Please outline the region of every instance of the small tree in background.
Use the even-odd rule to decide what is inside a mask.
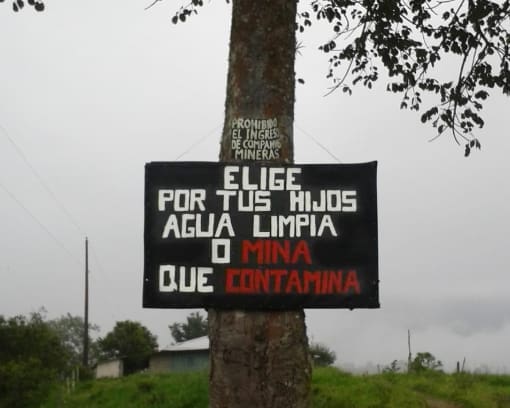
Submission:
[[[98,344],[103,358],[123,358],[124,364],[124,374],[130,374],[148,367],[149,356],[158,349],[157,338],[144,326],[138,322],[126,320],[117,322],[113,330],[104,337],[98,340]]]
[[[333,365],[336,360],[336,353],[323,344],[317,343],[311,343],[309,349],[311,357],[315,366],[323,366],[321,367]]]
[[[383,368],[383,372],[386,373],[397,373],[401,371],[401,368],[399,364],[398,360],[393,360],[390,365]]]
[[[68,358],[67,364],[69,368],[80,366],[82,362],[83,348],[83,341],[84,319],[80,316],[74,316],[69,313],[48,322],[50,326],[58,335],[69,357]],[[90,359],[92,363],[96,362],[98,358],[98,349],[97,342],[93,340],[89,337],[89,342],[91,354]],[[89,324],[89,333],[92,332],[99,333],[99,326],[93,324]]]
[[[421,373],[427,371],[441,371],[443,366],[442,362],[436,359],[431,353],[427,352],[419,352],[412,361],[411,366],[411,372]]]
[[[204,336],[208,334],[208,322],[207,317],[203,317],[199,312],[192,312],[186,319],[186,323],[174,323],[169,326],[173,339],[178,343],[192,339]]]

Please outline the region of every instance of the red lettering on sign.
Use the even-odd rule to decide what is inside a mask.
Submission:
[[[287,270],[271,270],[271,274],[274,279],[274,287],[273,289],[275,293],[280,293],[281,289],[282,279],[283,276],[287,274]]]
[[[347,275],[345,283],[343,292],[345,293],[349,291],[352,288],[356,294],[360,294],[360,289],[356,271],[354,270],[350,270]]]
[[[303,262],[307,264],[311,264],[311,258],[310,253],[307,242],[303,240],[299,240],[294,250],[292,257],[291,263],[295,264],[299,262],[300,258],[302,258]]]
[[[249,262],[249,257],[252,252],[256,255],[257,263],[259,264],[263,264],[263,253],[264,255],[263,246],[263,240],[258,240],[253,243],[248,240],[243,240],[241,246],[241,262],[245,264]]]
[[[251,269],[241,269],[240,276],[240,293],[253,293],[254,291],[253,270]]]
[[[321,272],[319,271],[312,272],[308,271],[305,270],[303,276],[304,283],[303,284],[303,292],[306,293],[312,293],[311,285],[313,284],[314,288],[314,293],[317,294],[321,293]]]
[[[327,273],[322,273],[322,284],[321,293],[324,294],[328,294],[328,289],[327,291],[330,275],[329,277],[329,272],[325,272]]]
[[[270,270],[266,269],[264,270],[256,269],[255,271],[254,288],[255,286],[257,292],[260,293],[270,293]]]
[[[327,289],[327,293],[341,293],[342,291],[342,279],[343,275],[341,271],[336,271],[338,272],[332,272],[331,271]]]
[[[234,278],[237,274],[238,277],[240,273],[239,269],[228,268],[226,269],[225,280],[225,292],[228,293],[239,293],[239,289],[235,286],[234,282]]]
[[[292,270],[289,275],[287,282],[287,284],[285,290],[286,293],[298,293],[298,294],[302,293],[302,288],[300,278],[298,273],[296,270]]]
[[[232,294],[263,294],[267,293],[282,294],[313,294],[320,295],[347,294],[352,293],[357,294],[361,293],[360,286],[356,270],[350,270],[346,272],[341,270],[333,271],[306,271],[275,269],[227,268],[225,272],[225,292]]]
[[[294,244],[289,240],[258,240],[254,241],[246,240],[241,241],[241,262],[245,264],[252,262],[259,264],[296,264],[300,262],[311,264],[311,257],[307,242],[303,240],[301,240]]]
[[[274,241],[268,240],[268,242],[272,248],[271,253],[271,263],[276,264],[280,258],[283,263],[288,264],[290,260],[290,241],[286,240],[282,243],[278,241]],[[267,254],[266,257],[267,260]]]

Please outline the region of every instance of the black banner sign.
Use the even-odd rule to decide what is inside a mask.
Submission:
[[[378,308],[378,252],[376,174],[377,163],[325,165],[288,165],[234,164],[199,162],[155,162],[146,164],[145,205],[145,260],[143,306],[158,308],[187,308],[206,307],[252,309],[337,308]]]

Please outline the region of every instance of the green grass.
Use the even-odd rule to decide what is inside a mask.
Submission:
[[[358,408],[379,407],[423,407],[425,399],[417,393],[401,385],[401,376],[398,375],[356,376],[342,372],[332,368],[326,368],[315,371],[312,384],[312,408],[341,408],[354,407]]]
[[[432,372],[420,374],[402,374],[388,373],[377,375],[358,376],[342,372],[334,368],[319,368],[314,371],[312,386],[312,408],[374,408],[383,407],[408,408],[429,406],[432,402],[440,402],[444,408],[451,407],[510,408],[510,376],[459,374],[447,374]],[[208,403],[207,394],[207,372],[167,374],[154,375],[150,374],[138,374],[119,379],[104,379],[80,383],[72,393],[68,394],[62,389],[55,392],[42,408],[65,407],[80,408],[139,407],[206,408]]]
[[[207,375],[204,371],[195,373],[165,374],[154,375],[150,374],[137,374],[118,379],[101,379],[79,383],[74,391],[70,395],[64,390],[56,391],[42,408],[58,407],[89,408],[97,407],[106,408],[130,407],[179,408],[206,408],[208,403],[207,391]]]

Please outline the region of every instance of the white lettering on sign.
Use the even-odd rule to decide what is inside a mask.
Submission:
[[[230,239],[213,239],[211,243],[212,248],[211,259],[212,264],[229,264],[231,259],[230,254]]]
[[[159,272],[159,292],[179,292],[188,293],[192,292],[207,293],[212,293],[214,289],[212,285],[208,283],[208,276],[213,274],[213,268],[209,267],[191,267],[171,265],[160,265]]]
[[[243,261],[238,259],[239,241],[246,242],[252,239],[260,240],[265,252],[258,261],[277,263],[278,256],[284,256],[291,249],[285,246],[285,240],[300,239],[306,244],[306,238],[326,238],[345,237],[350,234],[341,234],[344,225],[338,215],[346,216],[357,215],[359,194],[351,185],[335,185],[334,181],[326,180],[315,190],[308,177],[303,180],[306,169],[298,166],[242,165],[229,164],[223,167],[214,189],[206,188],[182,188],[180,184],[157,190],[157,209],[160,217],[158,235],[168,241],[197,239],[197,246],[189,250],[189,262],[185,265],[159,264],[159,292],[199,293],[213,293],[212,267],[195,266],[199,264],[231,266]],[[238,119],[233,125],[237,137],[247,146],[262,146],[257,142],[263,142],[265,136],[277,128],[277,120],[264,120]],[[203,259],[204,240],[208,246],[207,259]],[[309,265],[312,261],[308,252],[303,252]],[[203,186],[208,186],[209,180],[204,180]],[[236,236],[236,229],[239,235],[236,240],[232,241]],[[253,128],[260,133],[252,133]],[[195,258],[195,253],[202,253]]]
[[[274,237],[282,238],[286,237],[295,238],[299,238],[303,236],[318,237],[325,235],[336,237],[338,234],[334,225],[331,215],[327,214],[323,215],[305,214],[296,214],[287,216],[279,215],[266,216],[262,215],[254,215],[253,224],[253,237],[261,238]]]
[[[357,208],[356,191],[352,190],[319,190],[318,194],[314,195],[309,191],[291,191],[289,198],[290,211],[295,212],[356,212]]]
[[[227,190],[259,190],[282,191],[287,190],[289,191],[300,190],[301,186],[297,178],[301,173],[301,168],[294,168],[290,167],[286,168],[280,167],[260,167],[258,170],[252,169],[248,166],[225,166],[224,173],[224,188]]]
[[[237,118],[231,121],[231,141],[232,155],[235,160],[274,160],[281,157],[281,145],[277,118],[267,119],[259,119]]]
[[[215,194],[222,198],[222,211],[231,211],[231,208],[237,208],[238,211],[243,212],[267,212],[271,211],[270,191],[243,191],[221,190],[217,190]],[[236,198],[238,199],[234,201],[234,205],[231,206],[231,198]],[[235,207],[236,203],[238,207]]]
[[[158,207],[159,211],[165,211],[168,203],[171,206],[172,210],[177,212],[190,211],[205,211],[205,207],[204,203],[206,196],[206,190],[202,189],[182,190],[183,189],[171,190],[162,189],[158,191]]]
[[[236,236],[235,235],[231,219],[229,214],[222,213],[217,220],[216,215],[211,213],[206,217],[202,218],[202,214],[175,214],[173,213],[169,215],[162,234],[162,238],[175,238],[179,239],[192,238],[203,238],[220,237],[225,233],[230,237]]]

